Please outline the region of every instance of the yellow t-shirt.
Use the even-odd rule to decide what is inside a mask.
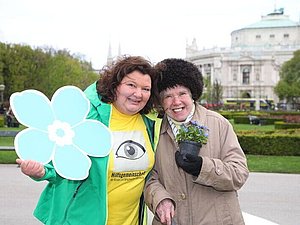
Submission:
[[[113,105],[112,107],[112,114],[109,128],[112,132],[113,136],[113,147],[109,157],[108,186],[108,225],[133,225],[138,224],[138,220],[139,200],[143,190],[146,176],[153,166],[154,162],[154,155],[149,138],[147,134],[146,127],[140,114],[131,116],[120,113]]]

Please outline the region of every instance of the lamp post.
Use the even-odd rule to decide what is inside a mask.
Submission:
[[[4,95],[5,85],[4,84],[0,84],[0,100],[1,102],[0,103],[3,104],[4,99]]]

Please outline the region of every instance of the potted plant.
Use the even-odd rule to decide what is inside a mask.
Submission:
[[[186,124],[182,124],[176,136],[176,140],[179,146],[179,149],[184,159],[186,159],[186,155],[187,153],[195,155],[198,155],[199,151],[202,146],[203,145],[207,143],[208,137],[208,133],[209,129],[206,127],[197,123],[197,121],[191,121]]]

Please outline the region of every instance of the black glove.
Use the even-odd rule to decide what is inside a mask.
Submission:
[[[182,154],[178,151],[176,151],[175,156],[176,163],[178,167],[180,167],[186,172],[194,176],[198,176],[200,172],[202,165],[202,161],[203,161],[201,156],[197,156],[193,155],[187,153],[186,156],[187,160],[184,160]]]

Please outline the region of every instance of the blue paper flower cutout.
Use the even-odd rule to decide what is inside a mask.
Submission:
[[[80,180],[84,179],[88,176],[91,165],[91,159],[87,156],[99,157],[103,157],[108,155],[111,149],[112,143],[112,135],[108,128],[100,122],[95,120],[86,119],[90,108],[90,103],[83,92],[78,88],[74,86],[65,86],[58,89],[53,96],[51,101],[42,93],[36,90],[27,90],[13,94],[10,99],[12,110],[18,121],[25,126],[28,127],[17,134],[14,143],[18,157],[24,160],[34,160],[46,164],[52,161],[55,169],[58,174],[63,177],[72,180]]]

